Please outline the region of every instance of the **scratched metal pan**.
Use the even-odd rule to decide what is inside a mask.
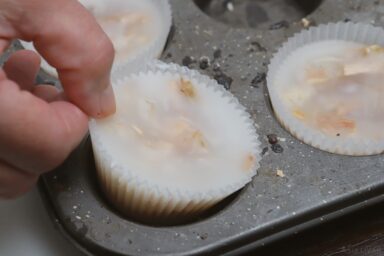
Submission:
[[[256,1],[203,1],[173,0],[174,30],[162,57],[164,61],[183,64],[215,78],[236,96],[254,117],[263,145],[263,157],[258,174],[248,186],[196,220],[176,225],[163,225],[143,224],[123,217],[108,205],[98,189],[90,141],[88,137],[63,165],[40,179],[40,187],[48,209],[55,222],[67,237],[83,251],[90,255],[202,255],[225,254],[236,255],[251,251],[266,244],[375,203],[384,200],[384,159],[381,155],[366,157],[350,157],[331,154],[313,148],[298,141],[282,128],[276,120],[268,99],[268,94],[265,83],[265,75],[267,64],[273,53],[288,37],[301,30],[309,20],[310,25],[345,20],[373,23],[379,26],[384,24],[384,1],[364,0],[284,1],[280,0]],[[301,21],[306,16],[307,20]]]

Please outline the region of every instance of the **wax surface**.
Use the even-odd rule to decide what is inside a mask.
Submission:
[[[352,42],[340,41],[322,41],[305,46],[294,52],[286,59],[277,73],[274,85],[282,102],[289,110],[291,115],[302,124],[306,125],[308,129],[316,130],[328,136],[350,139],[362,139],[366,138],[374,140],[383,138],[382,128],[384,124],[384,49],[378,46],[368,46]]]
[[[159,13],[156,9],[156,6],[149,1],[123,0],[102,1],[100,0],[79,0],[95,17],[103,29],[110,38],[115,48],[117,62],[126,61],[135,56],[138,55],[149,46],[152,42],[158,38],[160,34],[164,29],[165,24],[162,24],[162,20]]]
[[[253,170],[256,159],[252,131],[245,122],[244,112],[237,109],[239,103],[229,103],[229,99],[201,82],[185,79],[178,75],[166,74],[152,74],[131,78],[122,85],[115,88],[117,104],[117,112],[114,116],[107,119],[97,121],[98,134],[107,152],[113,156],[113,163],[128,168],[142,179],[167,188],[180,188],[197,192],[225,186],[248,177]]]

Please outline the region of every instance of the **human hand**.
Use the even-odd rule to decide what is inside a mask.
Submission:
[[[26,192],[34,185],[39,175],[53,169],[64,161],[70,153],[79,143],[87,131],[88,120],[87,115],[94,117],[104,117],[115,112],[115,104],[109,76],[114,54],[113,46],[108,38],[97,24],[93,17],[75,0],[0,0],[0,51],[3,52],[12,40],[16,38],[34,42],[35,47],[44,58],[58,70],[59,76],[65,92],[65,97],[52,86],[44,85],[34,86],[34,81],[40,65],[40,59],[37,54],[29,51],[19,51],[13,54],[0,72],[0,198],[13,198]],[[64,102],[63,97],[69,100]]]

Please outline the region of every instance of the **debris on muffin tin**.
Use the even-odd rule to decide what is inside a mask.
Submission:
[[[234,10],[234,6],[232,2],[230,1],[228,1],[226,5],[227,10],[231,12],[235,11]]]
[[[260,44],[260,43],[256,41],[252,41],[251,43],[252,47],[253,45],[257,50],[258,51],[264,52],[268,50]]]
[[[283,178],[285,177],[284,171],[280,169],[279,169],[277,170],[276,171],[276,176]]]
[[[264,47],[259,43],[256,41],[255,41],[251,42],[251,43],[247,49],[247,51],[251,53],[254,52],[265,52],[266,50],[266,48]]]
[[[229,76],[222,71],[220,67],[220,64],[216,63],[215,64],[213,67],[214,74],[213,78],[227,90],[229,90],[231,89],[232,81],[233,83],[233,78]]]
[[[210,67],[211,64],[210,61],[209,57],[205,56],[202,56],[199,61],[199,65],[200,69],[205,70]]]
[[[202,233],[204,234],[197,234],[197,237],[202,240],[206,240],[208,238],[208,234],[206,233]]]
[[[269,150],[269,148],[268,147],[264,147],[261,154],[263,157]]]
[[[303,18],[301,21],[302,24],[304,28],[307,28],[312,25],[310,20],[306,19],[308,18]]]
[[[220,73],[221,71],[221,67],[220,63],[214,62],[213,65],[212,70],[215,72]]]
[[[284,149],[280,144],[273,144],[271,147],[271,148],[274,153],[279,153],[277,154],[283,153]]]
[[[173,57],[172,53],[168,52],[165,56],[166,59],[169,59]]]
[[[214,75],[214,79],[220,84],[223,85],[226,90],[230,90],[232,85],[233,79],[224,73],[220,70]]]
[[[269,134],[267,135],[268,141],[271,145],[276,144],[277,144],[279,140],[278,139],[277,135],[273,134]]]
[[[221,58],[222,54],[222,53],[221,49],[218,49],[214,51],[213,55],[214,59],[218,59]]]
[[[259,71],[251,82],[251,87],[258,88],[259,88],[259,84],[265,82],[266,78],[266,74],[265,73],[261,73]]]
[[[269,29],[272,30],[276,30],[284,28],[288,28],[289,27],[289,23],[287,21],[283,20],[271,25]]]
[[[189,56],[185,56],[182,61],[182,65],[187,67],[191,67],[192,64],[196,63],[196,61],[193,57]]]

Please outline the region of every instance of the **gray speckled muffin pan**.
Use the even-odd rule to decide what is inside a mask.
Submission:
[[[258,174],[249,185],[208,214],[186,224],[169,226],[155,226],[139,223],[121,216],[107,204],[98,189],[90,141],[86,139],[65,163],[56,170],[42,177],[40,186],[49,211],[61,230],[81,249],[89,255],[194,255],[239,254],[250,251],[285,236],[293,235],[301,230],[377,202],[384,200],[384,159],[381,155],[368,157],[349,157],[330,154],[301,143],[284,130],[276,120],[269,102],[264,78],[269,60],[278,47],[289,37],[304,28],[302,21],[279,20],[254,28],[235,28],[216,21],[202,12],[192,0],[173,0],[174,30],[162,59],[167,62],[172,61],[189,66],[217,79],[237,97],[253,116],[264,147],[263,156]],[[307,19],[313,24],[317,24],[345,20],[370,23],[380,26],[384,25],[384,0],[324,0]]]

